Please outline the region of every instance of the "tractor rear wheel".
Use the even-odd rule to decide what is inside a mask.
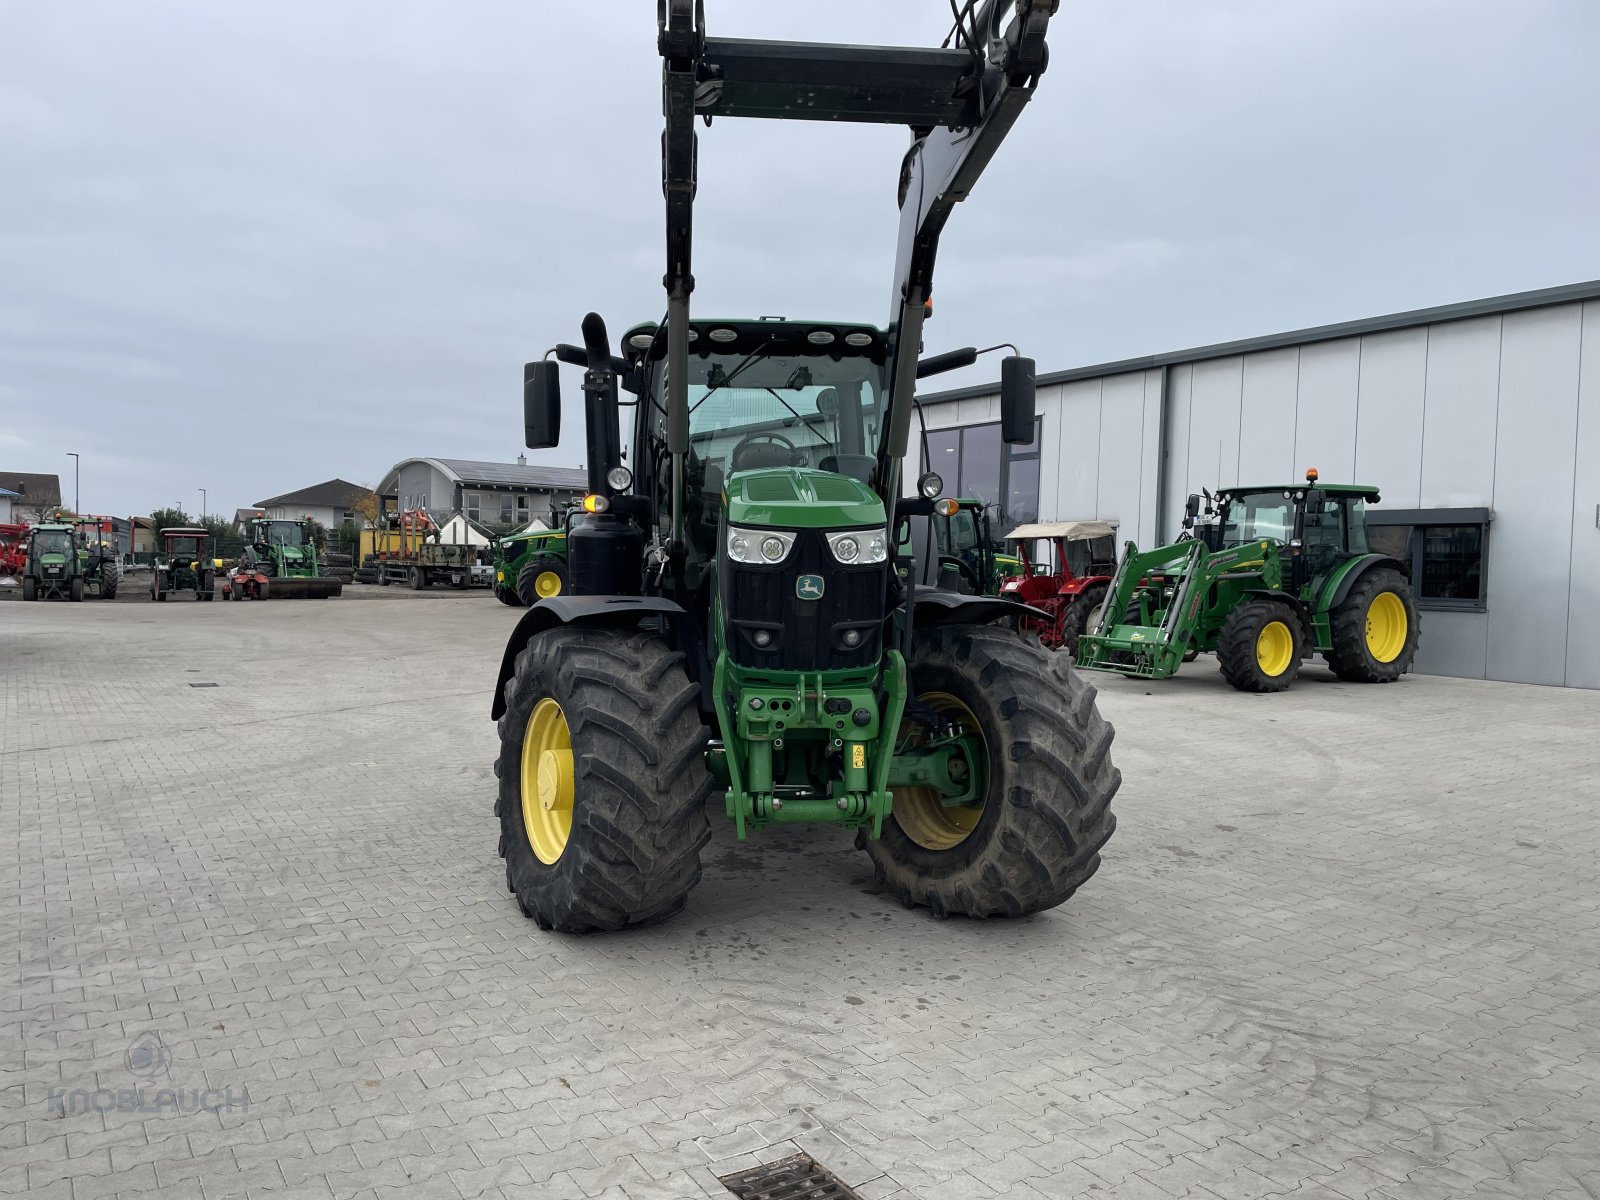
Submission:
[[[1087,586],[1069,601],[1062,616],[1060,627],[1062,646],[1070,656],[1075,657],[1079,637],[1088,625],[1090,618],[1105,600],[1109,585],[1104,582]]]
[[[1304,643],[1304,634],[1299,615],[1287,604],[1279,600],[1259,599],[1238,604],[1225,619],[1217,642],[1217,655],[1224,678],[1238,690],[1256,693],[1279,692],[1291,686],[1299,672]]]
[[[516,591],[524,606],[530,606],[539,600],[561,595],[568,590],[568,579],[564,563],[557,559],[545,558],[531,561],[520,570],[516,583]]]
[[[110,600],[115,599],[120,581],[120,573],[115,566],[108,564],[102,566],[100,593],[101,598]]]
[[[678,912],[701,875],[699,852],[711,835],[703,807],[713,783],[703,761],[707,732],[699,717],[697,688],[688,679],[684,658],[657,635],[637,631],[560,626],[535,635],[518,656],[515,671],[505,686],[506,711],[499,721],[498,812],[507,882],[523,912],[542,928],[574,933],[607,930],[664,919]]]
[[[930,788],[896,788],[893,811],[877,840],[860,831],[855,844],[871,857],[879,885],[906,904],[927,906],[935,915],[1019,916],[1048,909],[1065,901],[1098,870],[1101,849],[1116,828],[1110,805],[1122,778],[1108,756],[1114,730],[1097,712],[1094,687],[1070,668],[1069,659],[995,626],[955,625],[917,632],[910,669],[910,688],[922,706],[981,736],[986,749],[987,778],[978,807],[945,806]],[[901,732],[913,735],[922,726],[908,716]]]
[[[1325,656],[1330,667],[1340,679],[1354,682],[1391,683],[1409,670],[1419,641],[1419,626],[1412,588],[1400,573],[1390,568],[1371,568],[1359,578],[1344,601],[1331,615],[1331,647]]]
[[[39,599],[37,581],[31,577],[25,577],[22,581],[22,599],[25,601],[35,601]]]

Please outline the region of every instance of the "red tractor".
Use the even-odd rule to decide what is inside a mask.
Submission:
[[[1048,613],[1050,617],[1025,619],[1022,628],[1037,634],[1044,645],[1052,649],[1066,648],[1072,654],[1092,612],[1103,602],[1116,566],[1115,526],[1102,520],[1034,522],[1017,527],[1005,539],[1016,544],[1023,566],[1022,574],[1005,580],[1000,593]]]

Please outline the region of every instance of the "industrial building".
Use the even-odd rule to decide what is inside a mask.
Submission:
[[[996,501],[1002,529],[1030,519],[1099,518],[1118,522],[1121,538],[1149,547],[1176,537],[1187,495],[1203,488],[1295,481],[1314,466],[1324,481],[1379,485],[1384,499],[1367,513],[1374,546],[1408,563],[1422,618],[1419,673],[1600,689],[1600,280],[1361,320],[1039,375],[1039,436],[1028,448],[1001,445],[997,386],[968,387],[920,397],[929,429],[927,459],[953,493]]]
[[[377,489],[380,496],[393,497],[402,510],[425,509],[441,524],[458,512],[474,522],[491,529],[524,528],[533,518],[547,521],[584,493],[587,477],[582,469],[529,465],[522,455],[516,464],[440,458],[414,458],[403,460],[390,469]]]

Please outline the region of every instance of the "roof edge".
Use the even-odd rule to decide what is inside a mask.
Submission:
[[[1046,386],[1280,348],[1576,302],[1600,299],[1600,279],[1583,282],[1513,293],[1200,346],[1188,349],[1100,363],[1037,375],[1037,386]],[[921,404],[933,404],[991,396],[1000,390],[998,382],[973,385],[918,397]]]

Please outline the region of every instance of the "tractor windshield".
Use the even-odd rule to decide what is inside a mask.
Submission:
[[[167,551],[169,557],[181,559],[198,559],[201,555],[201,540],[197,537],[176,537],[167,540]]]
[[[36,554],[51,554],[66,555],[72,551],[72,537],[66,530],[40,530],[33,534],[32,544]]]
[[[1286,542],[1290,539],[1293,522],[1293,507],[1291,499],[1280,490],[1232,494],[1228,499],[1222,526],[1222,548],[1235,547],[1254,540],[1269,539]]]
[[[735,471],[781,466],[812,467],[863,476],[876,449],[883,386],[883,369],[866,356],[845,356],[836,360],[825,356],[710,354],[690,357],[687,395],[690,414],[691,455],[700,465],[725,477]],[[657,376],[658,396],[663,376]]]
[[[267,544],[291,547],[300,547],[304,542],[302,526],[297,522],[289,521],[273,521],[265,524]]]

